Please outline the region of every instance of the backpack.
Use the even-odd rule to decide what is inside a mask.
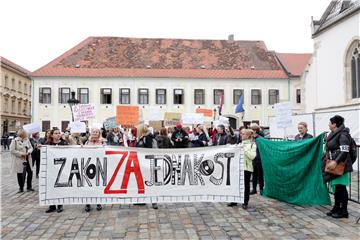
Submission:
[[[349,150],[350,158],[352,162],[353,165],[355,161],[356,161],[358,156],[357,155],[357,146],[355,141],[351,136],[349,133],[350,142],[349,146]]]

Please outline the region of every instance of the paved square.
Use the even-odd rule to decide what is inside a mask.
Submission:
[[[2,152],[1,157],[1,239],[360,239],[360,224],[354,223],[360,215],[360,205],[349,202],[350,219],[335,220],[325,215],[330,207],[299,207],[259,196],[251,196],[249,209],[245,211],[238,207],[230,208],[224,203],[197,203],[159,204],[159,210],[153,210],[150,204],[145,206],[123,205],[106,205],[100,213],[94,209],[90,213],[86,213],[82,205],[64,206],[64,212],[45,214],[46,207],[40,207],[38,203],[38,192],[25,192],[17,195],[18,186],[15,174],[10,175],[10,152]],[[33,180],[35,190],[38,190],[37,179]]]

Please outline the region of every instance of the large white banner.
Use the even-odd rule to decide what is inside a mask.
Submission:
[[[153,149],[114,147],[70,146],[43,146],[41,153],[41,169],[39,185],[40,193],[40,205],[71,204],[121,204],[167,202],[236,202],[243,203],[244,189],[243,156],[242,146],[223,146],[200,148],[176,149]]]

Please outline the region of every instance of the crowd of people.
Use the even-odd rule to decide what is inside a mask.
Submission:
[[[25,178],[27,185],[27,191],[35,191],[32,187],[32,171],[35,166],[36,177],[39,178],[40,160],[40,149],[42,145],[98,145],[103,146],[107,145],[116,146],[147,148],[161,148],[165,149],[176,148],[191,148],[232,144],[243,144],[244,154],[244,185],[245,189],[244,198],[243,209],[247,209],[251,194],[257,194],[257,185],[259,185],[259,191],[262,195],[265,185],[260,153],[256,145],[256,139],[263,136],[261,129],[256,123],[250,125],[250,128],[241,127],[235,130],[230,127],[226,127],[221,124],[215,127],[213,126],[207,130],[204,126],[200,124],[191,129],[188,127],[184,127],[178,122],[175,127],[162,128],[158,131],[149,126],[144,126],[139,129],[135,128],[124,129],[116,128],[107,130],[95,127],[85,134],[73,133],[68,129],[63,133],[57,128],[46,131],[44,138],[40,138],[39,133],[33,133],[29,138],[24,130],[19,130],[16,138],[11,142],[10,147],[13,163],[12,170],[17,173],[17,177],[19,186],[19,192],[24,192]],[[329,182],[335,193],[335,203],[333,208],[327,215],[336,218],[348,217],[347,206],[348,199],[346,186],[349,184],[348,179],[348,172],[352,171],[351,161],[347,161],[349,149],[348,130],[344,125],[344,119],[337,115],[330,119],[329,125],[330,133],[327,138],[324,158],[335,160],[332,167],[335,168],[337,163],[347,160],[345,172],[343,176],[335,176],[324,172],[324,181]],[[298,125],[299,134],[294,139],[300,141],[308,139],[313,137],[308,133],[307,124],[301,121]],[[63,212],[63,205],[52,205],[46,212],[48,213],[56,211]],[[91,211],[91,205],[85,205],[85,211]],[[100,204],[95,207],[99,211],[103,208]],[[238,205],[237,203],[231,203],[227,205],[231,207]],[[152,204],[154,209],[158,208],[157,204]],[[250,192],[250,185],[252,177],[252,189]]]

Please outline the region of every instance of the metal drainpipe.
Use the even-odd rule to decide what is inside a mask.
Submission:
[[[288,100],[291,104],[290,91],[290,77],[288,77]]]

